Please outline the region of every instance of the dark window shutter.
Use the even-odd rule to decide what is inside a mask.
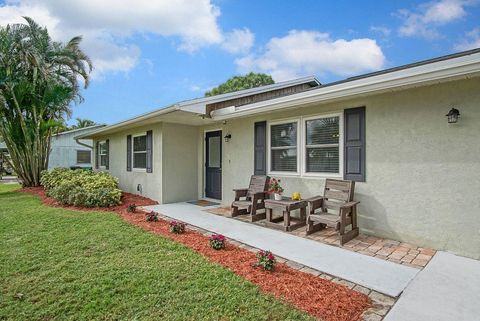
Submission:
[[[110,152],[109,145],[109,139],[107,139],[105,143],[106,143],[106,160],[105,169],[108,170],[109,168],[109,156]]]
[[[261,122],[256,122],[254,125],[254,175],[266,175],[266,129],[267,125],[265,121]]]
[[[127,135],[127,156],[126,154],[127,159],[126,163],[127,165],[127,171],[132,171],[132,135]]]
[[[99,143],[100,142],[96,141],[95,150],[95,168],[98,169],[99,167]]]
[[[152,132],[150,129],[146,134],[146,155],[147,159],[146,160],[146,172],[148,173],[152,173],[153,171],[153,147],[152,136]]]
[[[365,158],[366,160],[365,151],[365,107],[346,109],[344,112],[344,121],[345,125],[344,132],[344,179],[362,182],[365,182]]]

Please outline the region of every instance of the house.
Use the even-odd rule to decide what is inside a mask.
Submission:
[[[78,136],[95,140],[95,168],[107,171],[119,178],[121,188],[128,192],[139,193],[163,203],[177,202],[205,198],[218,200],[228,206],[233,198],[232,189],[247,186],[251,174],[267,174],[281,179],[287,195],[297,190],[306,198],[321,193],[326,177],[346,178],[357,181],[355,199],[359,201],[359,225],[363,233],[450,251],[478,259],[480,255],[480,200],[478,193],[480,185],[480,48],[355,77],[328,84],[320,84],[312,77],[216,96],[185,101]],[[457,120],[455,110],[461,115]]]
[[[77,168],[93,168],[92,163],[92,155],[93,141],[90,139],[75,140],[75,136],[81,135],[85,135],[91,132],[99,129],[106,125],[96,125],[63,132],[56,134],[51,137],[51,151],[49,157],[49,161],[48,168],[50,169],[58,167]]]

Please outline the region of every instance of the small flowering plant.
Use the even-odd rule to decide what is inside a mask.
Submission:
[[[151,213],[146,213],[145,215],[147,223],[148,222],[157,222],[159,220],[158,213],[153,211],[149,212]]]
[[[129,204],[127,207],[127,212],[131,213],[135,213],[136,212],[136,208],[137,208],[136,204],[132,203],[133,204]]]
[[[169,224],[169,228],[170,232],[177,234],[181,234],[185,232],[185,230],[186,224],[182,222],[176,221],[171,221]]]
[[[257,267],[259,266],[263,268],[264,270],[269,271],[273,271],[274,267],[275,267],[276,261],[274,256],[271,251],[267,251],[261,250],[256,254],[257,260],[257,262],[253,265]]]
[[[212,248],[216,250],[224,249],[225,247],[225,240],[226,240],[225,236],[224,236],[220,234],[212,234],[209,239],[209,243]]]
[[[272,178],[269,182],[269,193],[274,194],[279,194],[283,193],[284,190],[280,183],[281,181],[280,179]]]

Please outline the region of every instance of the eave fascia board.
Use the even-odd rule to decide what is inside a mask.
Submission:
[[[455,62],[449,61],[447,63],[444,61],[435,63],[435,69],[430,65],[421,66],[410,69],[401,70],[390,74],[385,74],[330,86],[326,86],[310,91],[252,104],[237,107],[234,112],[218,110],[212,113],[212,119],[217,120],[222,120],[252,115],[297,106],[305,105],[317,102],[327,102],[331,100],[351,98],[360,95],[367,95],[389,90],[394,90],[403,87],[425,84],[437,81],[452,79],[459,77],[466,77],[480,72],[480,54],[477,54],[475,58],[469,56],[457,58]]]
[[[86,134],[73,137],[76,139],[80,139],[91,138],[98,135],[112,131],[121,127],[125,127],[154,117],[174,112],[180,110],[179,106],[176,104],[171,106],[151,112],[143,114],[139,116],[135,117],[110,125],[104,127],[98,130],[90,132]]]

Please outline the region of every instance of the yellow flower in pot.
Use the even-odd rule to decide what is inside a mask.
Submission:
[[[301,196],[299,192],[293,192],[292,196],[292,200],[299,201],[297,200],[301,200]]]

